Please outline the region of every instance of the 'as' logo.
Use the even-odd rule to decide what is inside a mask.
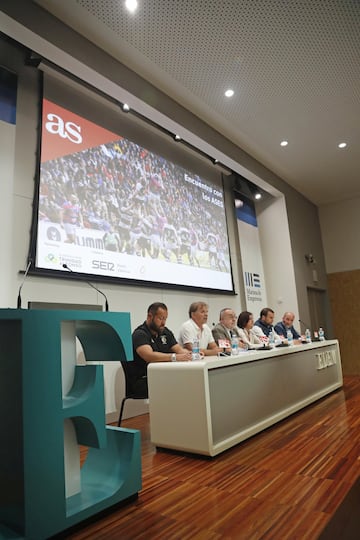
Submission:
[[[66,122],[59,116],[50,112],[47,116],[47,121],[45,125],[46,129],[49,133],[59,135],[61,138],[66,139],[76,144],[82,144],[81,127],[70,121]]]

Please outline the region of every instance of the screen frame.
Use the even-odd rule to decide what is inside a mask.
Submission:
[[[224,203],[224,210],[225,229],[228,247],[229,265],[229,276],[231,284],[231,289],[225,289],[195,285],[188,284],[170,283],[163,281],[159,281],[104,275],[74,271],[68,272],[61,270],[45,268],[36,266],[37,254],[37,236],[39,228],[39,211],[40,179],[42,138],[41,140],[42,128],[44,94],[44,73],[41,72],[41,80],[39,102],[39,115],[36,160],[35,185],[34,190],[32,220],[30,232],[30,243],[28,259],[32,261],[28,274],[34,276],[52,278],[69,279],[86,282],[90,281],[101,283],[132,286],[149,288],[156,288],[173,290],[202,291],[206,293],[226,295],[236,295],[234,285],[233,270],[231,258],[228,217],[225,204],[224,174],[219,175],[219,184],[221,186]],[[152,133],[154,133],[154,126],[153,122],[149,122]],[[142,144],[131,138],[128,139],[136,145]],[[138,115],[134,112],[134,117],[138,122],[139,118]],[[163,130],[159,127],[158,135],[161,136]],[[209,179],[204,177],[205,182],[214,183]],[[176,165],[183,167],[182,163],[172,162]],[[186,145],[183,145],[183,154],[187,150]],[[203,157],[200,152],[199,158]],[[60,106],[67,107],[61,103]],[[131,115],[131,111],[126,115]]]

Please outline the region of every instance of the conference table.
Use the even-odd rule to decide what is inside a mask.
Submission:
[[[340,353],[337,339],[272,349],[241,352],[236,356],[216,357],[205,357],[201,360],[186,362],[162,362],[148,364],[149,405],[151,440],[157,447],[210,456],[215,456],[261,431],[341,387],[343,383]]]

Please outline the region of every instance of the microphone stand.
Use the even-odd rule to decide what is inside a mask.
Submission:
[[[301,326],[302,324],[305,330],[307,329],[310,329],[310,326],[308,325],[300,319],[298,319],[298,320]]]
[[[17,309],[21,309],[22,308],[21,303],[22,305],[21,296],[21,291],[28,274],[30,268],[32,263],[32,259],[29,259],[28,262],[24,275],[23,279],[19,288],[17,300]]]
[[[109,307],[107,298],[105,294],[101,290],[96,287],[90,282],[86,280],[84,280],[87,284],[104,297],[105,301],[105,311],[107,312],[109,311]],[[61,266],[70,272],[75,274],[75,272],[65,263]]]

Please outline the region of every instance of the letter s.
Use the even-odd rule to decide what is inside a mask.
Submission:
[[[65,137],[66,137],[72,142],[76,144],[81,144],[83,139],[82,140],[81,131],[81,127],[72,122],[66,122],[65,127],[66,132]]]

